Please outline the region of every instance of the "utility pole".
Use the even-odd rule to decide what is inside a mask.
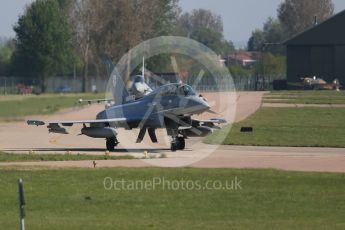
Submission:
[[[4,94],[7,95],[7,80],[5,76],[4,79],[5,85],[4,90]]]
[[[21,178],[19,178],[18,183],[19,201],[19,210],[20,226],[20,230],[25,230],[25,225],[24,221],[25,215],[25,201],[24,194],[23,183]]]

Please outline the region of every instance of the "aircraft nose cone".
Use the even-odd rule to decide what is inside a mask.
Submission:
[[[201,99],[200,97],[195,99],[193,105],[194,103],[195,113],[201,113],[206,111],[210,109],[210,107],[208,103],[202,98]]]
[[[199,102],[201,108],[206,110],[210,109],[210,107],[208,103],[206,101],[202,100]]]
[[[208,111],[210,108],[211,108],[209,104],[208,105],[207,101],[203,100],[203,105],[204,103],[205,109],[206,107]]]
[[[204,104],[205,110],[203,111],[207,111],[211,109],[211,106],[205,101],[204,100]]]

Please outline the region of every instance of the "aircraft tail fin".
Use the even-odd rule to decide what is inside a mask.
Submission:
[[[127,90],[123,80],[113,63],[110,56],[108,54],[104,54],[102,58],[103,61],[106,66],[108,75],[109,75],[111,80],[111,84],[108,84],[108,87],[107,92],[111,91],[114,101],[114,105],[122,104],[126,103],[129,97],[129,93]]]
[[[114,68],[114,65],[111,59],[110,55],[106,54],[104,54],[103,53],[102,60],[106,66],[107,71],[108,75],[109,77],[112,72]]]
[[[145,81],[145,58],[143,55],[142,66],[142,77]]]

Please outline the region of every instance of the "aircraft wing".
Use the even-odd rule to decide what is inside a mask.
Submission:
[[[113,99],[95,99],[89,100],[79,99],[79,103],[83,103],[85,102],[89,104],[99,103],[104,102],[112,102],[115,100]]]
[[[55,133],[68,134],[68,133],[65,128],[61,127],[59,124],[63,126],[73,126],[73,124],[98,124],[111,123],[116,125],[114,126],[121,126],[128,121],[127,120],[126,118],[113,118],[111,119],[106,119],[86,120],[72,120],[56,121],[52,121],[32,120],[28,120],[26,124],[31,125],[41,126],[47,124],[48,124],[47,127],[51,133]]]
[[[64,126],[71,126],[74,124],[87,124],[106,123],[122,123],[127,121],[127,119],[125,118],[113,118],[111,119],[105,119],[87,120],[72,120],[54,121],[50,121],[32,120],[28,120],[27,123],[29,125],[34,125],[38,126],[48,124],[61,124]]]

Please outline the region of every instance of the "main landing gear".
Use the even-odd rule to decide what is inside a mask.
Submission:
[[[107,138],[106,141],[106,147],[108,151],[113,151],[118,144],[119,143],[116,137],[110,137],[112,138]]]
[[[170,146],[171,151],[175,152],[177,150],[181,150],[185,149],[185,138],[183,137],[175,137],[171,143],[171,148]]]

